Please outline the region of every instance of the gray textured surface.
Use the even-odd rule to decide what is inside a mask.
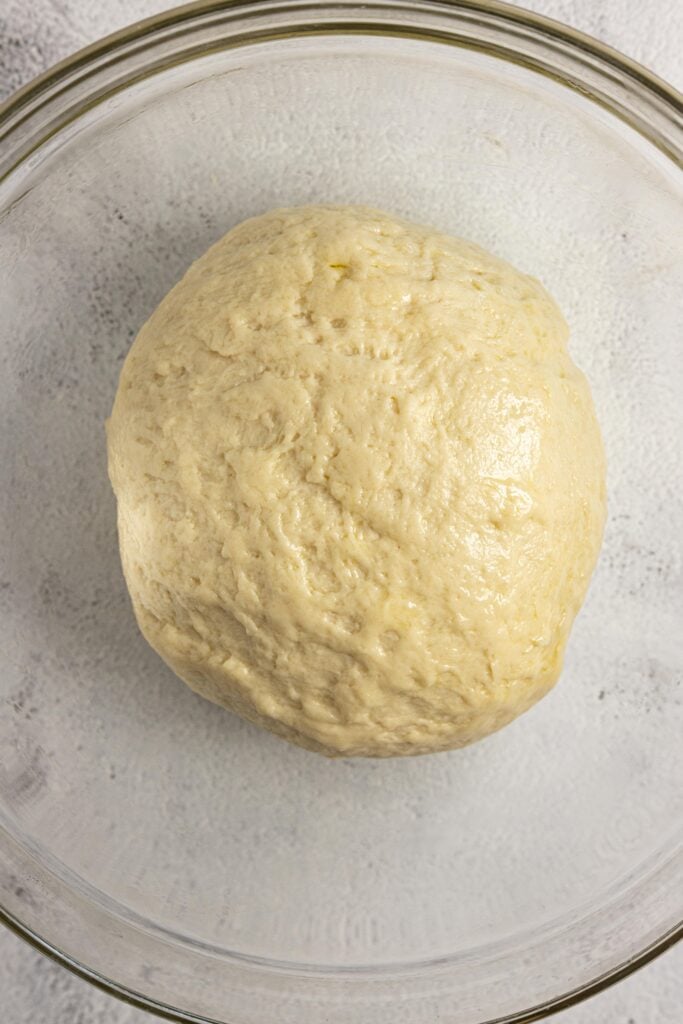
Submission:
[[[0,0],[0,93],[8,93],[57,60],[107,32],[166,7],[157,0],[108,0],[105,12],[96,0],[39,0],[28,6],[19,0]],[[7,1024],[39,1021],[48,1024],[83,1024],[100,1021],[123,1024],[150,1019],[145,1013],[120,1005],[48,961],[8,933],[0,935],[0,995]],[[527,5],[588,31],[636,58],[679,86],[683,83],[683,17],[677,0],[663,0],[640,6],[633,0],[612,0],[605,10],[589,0],[537,0]],[[563,1024],[678,1024],[683,1006],[682,954],[679,949],[592,1001],[556,1017]]]

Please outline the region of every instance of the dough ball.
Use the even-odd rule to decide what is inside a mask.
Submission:
[[[558,309],[539,283],[469,243],[364,207],[314,206],[274,211],[240,224],[197,261],[144,325],[125,362],[108,430],[110,475],[117,498],[121,559],[140,629],[162,658],[198,693],[301,746],[330,755],[390,756],[434,752],[469,744],[504,726],[545,694],[560,674],[565,645],[598,554],[605,512],[603,451],[589,388],[567,353],[567,328]]]

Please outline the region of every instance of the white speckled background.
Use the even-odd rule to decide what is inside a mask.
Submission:
[[[160,0],[67,0],[0,0],[0,99],[55,62],[94,39],[137,19],[156,13],[169,5]],[[9,933],[0,933],[0,1002],[3,1024],[97,1024],[138,1024],[151,1019],[146,1013],[123,1005],[81,981],[37,953]],[[585,30],[637,59],[680,88],[683,84],[683,7],[679,0],[609,0],[605,4],[590,0],[528,0],[529,7]],[[683,1018],[683,949],[679,948],[615,987],[576,1008],[554,1017],[558,1024],[678,1024]]]

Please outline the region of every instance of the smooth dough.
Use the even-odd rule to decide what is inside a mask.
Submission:
[[[153,648],[195,691],[301,746],[330,755],[389,756],[459,748],[500,728],[536,702],[557,681],[568,635],[598,556],[605,514],[604,455],[588,384],[567,353],[567,324],[540,284],[474,245],[363,207],[310,206],[271,212],[238,225],[197,261],[144,325],[125,362],[108,430],[110,475],[117,498],[121,557],[138,623]]]

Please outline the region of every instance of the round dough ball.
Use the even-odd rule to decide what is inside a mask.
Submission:
[[[541,285],[470,243],[361,207],[313,206],[272,212],[238,225],[196,262],[146,323],[127,356],[108,429],[110,476],[117,496],[121,559],[139,625],[152,647],[195,691],[301,746],[330,755],[388,756],[433,752],[466,745],[505,725],[543,696],[558,678],[569,630],[583,598],[599,551],[605,511],[603,451],[589,388],[567,353],[567,325]]]

